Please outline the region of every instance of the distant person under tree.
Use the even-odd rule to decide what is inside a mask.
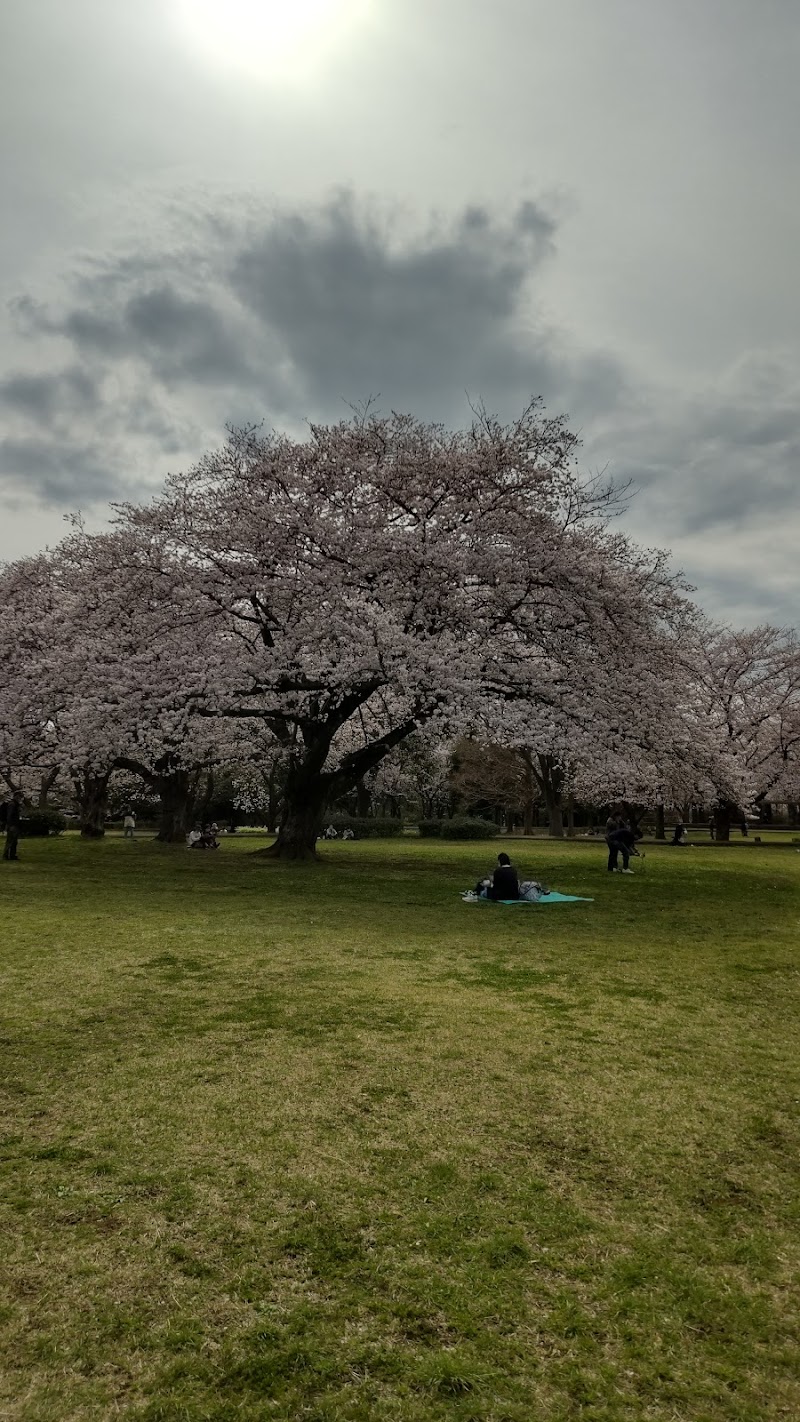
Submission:
[[[620,872],[630,874],[634,873],[629,867],[629,861],[631,854],[638,855],[635,845],[636,837],[635,833],[621,816],[609,816],[606,827],[606,843],[609,851],[607,866],[608,872]],[[622,869],[619,871],[618,860],[622,856]]]
[[[7,861],[18,861],[19,857],[17,851],[20,828],[22,793],[15,790],[11,798],[4,807],[4,822],[6,834],[3,859]]]

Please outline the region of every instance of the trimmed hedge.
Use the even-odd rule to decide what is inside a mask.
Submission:
[[[67,828],[67,822],[63,814],[58,811],[50,809],[34,809],[21,817],[20,828],[20,836],[25,837],[45,837],[62,833]]]
[[[336,812],[324,821],[323,832],[331,823],[340,836],[345,829],[350,829],[357,839],[374,838],[388,838],[398,836],[402,833],[402,819],[386,817],[358,817]]]
[[[420,837],[437,837],[450,840],[479,840],[493,838],[499,834],[501,828],[494,822],[478,818],[464,817],[454,817],[434,820],[420,821],[419,826]]]

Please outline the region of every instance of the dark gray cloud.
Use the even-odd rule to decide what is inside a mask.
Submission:
[[[157,284],[147,284],[128,295],[122,277],[132,266],[124,260],[115,274],[99,273],[94,284],[84,278],[76,284],[87,305],[72,306],[59,316],[27,299],[17,303],[16,312],[23,315],[26,334],[46,334],[66,338],[85,361],[135,359],[149,366],[155,378],[166,384],[232,383],[249,376],[233,327],[211,301],[182,293],[163,273]],[[15,376],[18,384],[28,377]]]
[[[83,368],[76,366],[62,372],[42,374],[15,374],[0,382],[0,405],[7,410],[18,412],[33,419],[52,423],[59,414],[73,416],[94,407],[98,399],[97,384]]]
[[[279,339],[297,375],[299,388],[314,409],[330,406],[332,396],[353,399],[378,390],[392,404],[452,418],[457,410],[463,417],[465,387],[505,405],[518,402],[521,392],[551,393],[556,379],[557,351],[548,332],[528,331],[523,339],[519,326],[532,277],[553,246],[554,223],[547,214],[528,201],[503,225],[482,208],[469,207],[449,230],[435,231],[409,244],[394,245],[388,227],[361,211],[347,194],[311,215],[280,215],[238,254],[231,267],[232,286],[239,298]]]
[[[559,228],[549,208],[527,200],[506,214],[469,204],[452,218],[412,229],[402,215],[343,191],[322,203],[258,209],[243,201],[173,213],[178,238],[82,259],[58,296],[43,300],[35,290],[16,297],[10,313],[27,366],[7,372],[0,385],[6,431],[0,446],[0,482],[8,495],[24,490],[45,504],[65,508],[141,494],[220,439],[225,424],[262,420],[300,430],[305,419],[339,418],[347,403],[378,395],[379,404],[458,424],[470,416],[466,394],[508,417],[534,394],[543,395],[553,413],[565,411],[585,439],[585,462],[639,488],[627,522],[643,541],[672,544],[679,559],[721,608],[735,606],[740,577],[728,565],[749,571],[764,558],[771,526],[770,574],[750,596],[752,615],[789,608],[793,558],[786,530],[800,515],[797,469],[800,452],[800,361],[791,349],[743,354],[726,374],[683,389],[679,383],[646,379],[608,348],[577,345],[542,312],[542,280],[559,258]]]
[[[42,500],[61,509],[71,509],[86,499],[93,501],[108,498],[109,492],[118,491],[115,468],[100,448],[78,442],[72,447],[59,446],[51,439],[31,434],[25,438],[0,438],[0,478],[10,477],[11,483],[23,489],[34,489]]]
[[[13,302],[13,321],[34,360],[42,347],[68,348],[70,365],[60,370],[10,372],[0,387],[0,399],[19,421],[9,438],[2,471],[7,481],[16,475],[43,499],[103,497],[104,488],[92,450],[104,432],[109,444],[106,493],[111,497],[126,483],[125,448],[134,464],[149,456],[154,473],[167,455],[201,453],[203,439],[218,440],[226,423],[266,419],[278,424],[341,416],[345,404],[378,395],[383,404],[458,423],[468,416],[467,392],[507,416],[536,393],[563,404],[574,393],[585,413],[618,400],[624,382],[612,356],[570,354],[560,337],[539,319],[534,303],[537,276],[555,246],[556,226],[548,211],[527,200],[506,218],[469,205],[452,222],[434,221],[423,232],[403,232],[394,215],[340,193],[317,207],[242,216],[222,222],[207,212],[191,238],[159,253],[128,251],[82,265],[59,301],[44,302],[28,292]]]
[[[800,353],[787,350],[767,356],[757,352],[741,359],[718,380],[687,396],[679,391],[640,389],[636,411],[611,423],[596,446],[620,477],[630,478],[641,491],[641,502],[670,536],[717,530],[718,535],[767,516],[798,523],[800,510]]]
[[[800,517],[800,351],[751,352],[718,379],[690,392],[641,386],[635,406],[591,435],[586,452],[618,479],[631,479],[637,490],[626,522],[642,541],[670,547],[699,592],[702,603],[716,616],[745,624],[767,619],[796,625],[800,583],[796,548]]]

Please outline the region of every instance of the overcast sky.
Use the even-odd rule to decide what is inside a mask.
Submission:
[[[800,186],[796,164],[800,123],[800,4],[793,0],[336,0],[4,0],[0,12],[0,155],[3,201],[0,253],[0,559],[32,552],[63,535],[62,513],[79,508],[99,524],[109,498],[138,497],[222,438],[225,423],[258,420],[297,430],[305,419],[336,418],[363,398],[458,425],[470,418],[466,394],[508,417],[535,393],[583,434],[583,467],[635,482],[638,492],[624,522],[644,543],[670,547],[710,613],[738,623],[797,623],[800,507]]]

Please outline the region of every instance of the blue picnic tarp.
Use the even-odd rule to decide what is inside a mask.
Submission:
[[[463,900],[466,902],[484,904],[501,904],[507,906],[527,906],[531,907],[568,902],[594,902],[593,898],[564,894],[553,891],[543,895],[536,901],[518,899],[512,900],[496,900],[477,897],[473,899]]]

